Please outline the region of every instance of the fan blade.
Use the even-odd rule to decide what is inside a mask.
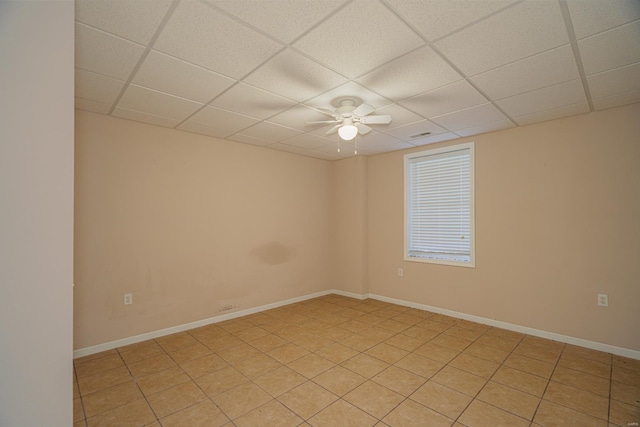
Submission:
[[[362,117],[367,115],[375,111],[375,108],[367,104],[363,103],[354,110],[352,112],[353,115]]]
[[[387,124],[391,122],[391,116],[389,115],[376,115],[372,116],[364,117],[360,118],[360,123],[367,124]]]
[[[356,126],[358,127],[358,132],[360,135],[364,135],[368,133],[373,129],[361,123],[360,124]]]
[[[337,123],[341,122],[337,120],[332,120],[330,121],[317,121],[307,122],[304,124],[323,124],[333,123]]]
[[[338,124],[333,127],[326,132],[325,135],[329,135],[337,132],[337,131],[340,126],[340,124]]]
[[[324,108],[318,107],[309,107],[319,112],[332,117],[336,118],[339,115],[335,112]]]

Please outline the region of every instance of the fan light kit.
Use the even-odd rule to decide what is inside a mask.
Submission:
[[[368,115],[375,111],[375,108],[362,102],[359,98],[351,96],[337,98],[333,100],[332,105],[338,108],[334,111],[322,108],[314,108],[315,110],[327,115],[333,117],[333,120],[310,122],[307,124],[319,124],[336,123],[333,127],[326,132],[326,136],[337,132],[341,139],[347,141],[353,140],[358,134],[366,135],[373,129],[367,125],[386,124],[391,122],[391,115]]]
[[[358,133],[358,128],[352,123],[350,119],[346,119],[344,124],[338,128],[338,134],[343,140],[348,141],[354,139]]]

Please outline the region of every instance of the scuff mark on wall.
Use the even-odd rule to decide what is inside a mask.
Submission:
[[[279,242],[274,241],[267,244],[257,247],[250,252],[251,255],[257,258],[264,263],[270,265],[277,265],[285,263],[291,260],[296,254],[295,248],[289,247]]]

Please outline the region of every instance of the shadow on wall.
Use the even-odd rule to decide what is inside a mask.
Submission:
[[[292,259],[296,254],[295,248],[289,247],[277,242],[270,242],[270,243],[257,247],[250,252],[251,255],[257,258],[264,263],[270,265],[277,265],[285,263]]]

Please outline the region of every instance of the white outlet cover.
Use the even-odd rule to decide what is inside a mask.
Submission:
[[[608,306],[608,295],[606,294],[598,294],[598,306]]]

